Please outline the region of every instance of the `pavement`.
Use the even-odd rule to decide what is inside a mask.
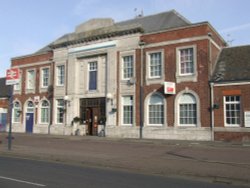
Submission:
[[[250,186],[250,143],[220,142],[187,141],[165,140],[131,139],[110,138],[106,137],[80,136],[65,136],[49,135],[27,134],[13,134],[12,149],[8,151],[8,142],[6,133],[0,133],[0,155],[5,156],[16,157],[57,162],[83,166],[87,166],[116,169],[124,170],[138,173],[151,174],[172,177],[190,178],[207,181],[226,184]]]

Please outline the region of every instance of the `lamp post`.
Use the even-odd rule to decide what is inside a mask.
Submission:
[[[139,138],[142,139],[143,137],[143,133],[144,117],[144,102],[143,97],[144,99],[143,85],[144,67],[143,54],[143,50],[146,43],[144,41],[140,41],[139,44],[141,52],[141,66],[140,73],[141,71],[140,86],[140,123],[139,134]]]

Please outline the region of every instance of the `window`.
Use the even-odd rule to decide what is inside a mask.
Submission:
[[[28,101],[27,106],[27,110],[26,108],[27,112],[28,113],[34,113],[34,103],[32,101]]]
[[[149,124],[158,125],[163,125],[164,123],[164,98],[157,94],[153,94],[150,98],[148,104],[148,120]]]
[[[65,77],[65,66],[63,65],[59,65],[61,66],[57,66],[57,86],[63,86],[64,85]]]
[[[13,106],[13,110],[12,119],[13,123],[20,123],[21,119],[20,117],[21,113],[21,107],[19,102],[14,102]]]
[[[122,104],[123,108],[122,106],[123,114],[123,120],[122,124],[127,125],[132,125],[133,123],[133,96],[126,96],[122,97]]]
[[[149,77],[152,78],[158,78],[162,76],[162,53],[160,52],[156,52],[158,53],[150,53],[149,56]]]
[[[183,94],[179,99],[179,124],[183,126],[193,126],[197,125],[197,109],[196,98],[191,94]]]
[[[89,88],[90,92],[92,90],[96,90],[97,88],[97,63],[96,61],[94,62],[89,62]]]
[[[240,124],[240,110],[241,106],[240,101],[240,96],[225,96],[224,99],[224,113],[226,125],[231,126],[239,126]]]
[[[179,52],[179,67],[180,75],[187,75],[194,74],[194,52],[193,48],[187,48],[185,49],[180,49]]]
[[[133,64],[134,64],[133,60],[134,62],[133,57],[132,55],[130,56],[125,56],[122,58],[123,62],[123,79],[128,79],[132,77],[133,77]]]
[[[42,79],[41,84],[42,82],[42,87],[48,87],[49,85],[49,68],[43,68],[42,71]]]
[[[18,83],[14,85],[14,90],[16,91],[20,91],[21,87],[20,88],[21,84],[20,85],[21,82]]]
[[[56,111],[57,117],[57,123],[63,123],[63,121],[64,117],[63,119],[64,113],[64,100],[63,99],[59,99],[56,101],[57,109],[56,107],[57,113]]]
[[[49,123],[49,102],[45,100],[43,102],[42,100],[41,107],[41,117],[40,122],[43,123]]]
[[[28,71],[27,72],[27,87],[26,85],[27,89],[34,89],[35,87],[35,70],[30,70]]]

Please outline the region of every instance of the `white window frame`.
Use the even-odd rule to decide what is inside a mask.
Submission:
[[[176,50],[176,77],[177,83],[184,82],[192,81],[193,82],[197,82],[198,73],[197,72],[197,49],[196,45],[189,45],[191,46],[187,46],[177,47]],[[185,50],[187,49],[193,49],[193,73],[189,73],[185,74],[181,73],[181,50]]]
[[[87,88],[88,86],[87,90],[90,92],[94,92],[98,90],[98,61],[96,60],[92,60],[94,61],[88,61],[88,79]],[[90,72],[93,72],[91,71],[96,71],[96,89],[91,89],[90,91],[90,84],[89,86],[90,82],[89,84],[90,80]],[[95,63],[96,64],[95,69],[91,69],[91,63]]]
[[[65,111],[64,113],[65,107],[64,100],[62,99],[56,99],[56,108],[55,109],[56,113],[55,111],[56,116],[55,120],[57,125],[58,124],[63,124],[64,123],[64,119],[65,113],[64,115]],[[63,113],[62,122],[57,121],[59,120],[59,114],[60,112],[59,111],[60,107],[63,111]],[[61,106],[59,106],[58,102],[59,104],[59,100],[63,102]]]
[[[41,88],[47,88],[50,84],[50,68],[48,67],[42,67],[40,71],[41,73],[40,79],[41,81],[40,80],[41,86]],[[45,85],[44,80],[45,79],[44,76],[44,70],[46,70],[47,68],[48,72],[47,81],[48,79],[47,83],[48,81],[47,85]]]
[[[155,84],[162,84],[160,83],[164,82],[165,78],[165,60],[164,49],[157,49],[159,50],[147,51],[146,54],[146,85]],[[151,76],[151,54],[156,54],[154,53],[159,53],[161,54],[160,58],[161,56],[161,75],[159,76]]]
[[[161,51],[158,51],[154,52],[149,52],[148,55],[148,71],[149,69],[148,73],[148,77],[151,79],[154,79],[161,78],[163,74],[163,58],[162,53]],[[159,69],[160,75],[152,76],[151,73],[151,67],[152,67],[151,63],[152,57],[150,57],[154,54],[159,54],[160,60],[160,71]]]
[[[134,72],[135,70],[134,65],[135,61],[135,57],[134,54],[128,54],[126,55],[122,55],[121,57],[122,67],[121,65],[122,69],[121,72],[122,76],[122,80],[128,80],[132,78],[133,78],[135,73]],[[127,57],[133,57],[131,58],[132,60],[131,64],[132,63],[131,67],[125,67],[125,63],[124,59]],[[132,69],[132,71],[131,75],[130,75],[126,77],[125,76],[125,68],[128,69]]]
[[[12,122],[15,123],[21,123],[21,111],[22,107],[21,109],[21,103],[19,101],[15,101],[13,102],[12,117]],[[19,106],[18,108],[16,107],[15,107],[16,102],[17,104],[18,102]],[[16,112],[17,113],[19,114],[18,119],[18,121],[16,121],[17,119],[16,114],[17,116]]]
[[[56,68],[56,86],[64,86],[65,82],[65,73],[66,69],[65,71],[65,65],[63,64],[59,64],[61,65],[57,65]],[[63,67],[63,73],[62,73],[61,69],[62,71],[62,69],[59,68]]]
[[[124,126],[131,126],[133,125],[135,120],[134,117],[134,96],[132,95],[125,95],[121,97],[121,105],[122,103],[121,108],[121,124]],[[131,115],[132,123],[124,123],[124,107],[127,106],[128,106],[132,108],[132,113]],[[130,100],[132,97],[132,100],[129,101],[133,103],[131,104],[125,104],[124,99],[128,97],[130,97]]]
[[[29,69],[28,71],[27,69],[26,76],[26,89],[29,90],[35,90],[36,82],[36,73],[35,69]],[[33,72],[34,74],[33,80],[32,81],[31,75],[30,72]],[[30,83],[33,81],[33,82],[32,86]]]
[[[51,108],[50,110],[50,105],[49,101],[44,99],[44,100],[41,100],[40,105],[40,109],[39,107],[40,111],[39,116],[39,120],[40,124],[49,124],[50,120],[50,112]],[[48,121],[46,122],[44,121],[43,123],[42,118],[43,109],[47,109],[48,111]],[[48,105],[47,107],[43,107],[43,102],[45,102],[45,101],[49,104]]]
[[[160,93],[154,92],[155,93],[151,93],[147,98],[146,103],[146,117],[145,115],[146,121],[148,126],[156,126],[161,127],[165,125],[167,121],[166,118],[167,120],[166,113],[166,102],[164,96],[163,97]],[[161,124],[150,123],[149,116],[149,110],[150,100],[152,96],[153,96],[155,95],[159,96],[162,100],[163,110],[163,114],[162,119],[163,117],[163,123]]]
[[[225,96],[223,97],[224,109],[224,123],[225,127],[240,127],[241,125],[241,118],[242,114],[240,113],[242,113],[241,108],[241,96],[237,95],[233,95],[233,96]],[[227,104],[232,105],[240,105],[239,108],[240,108],[239,111],[239,123],[232,124],[228,124],[227,121],[227,113],[226,106]],[[226,101],[226,98],[229,97],[239,97],[239,101]],[[236,116],[232,117],[229,118],[235,118]]]
[[[183,94],[179,96],[178,101],[178,125],[181,127],[188,127],[186,126],[192,127],[196,127],[198,124],[198,108],[197,99],[193,94],[189,93],[183,93]],[[181,104],[185,104],[185,105],[189,104],[193,105],[194,103],[196,107],[195,111],[196,109],[196,118],[195,116],[196,120],[196,124],[181,124],[180,119],[181,118],[180,111],[180,106]],[[196,103],[190,102],[192,103],[185,102],[187,103],[182,103],[180,102],[181,98],[183,95],[189,95],[194,98],[195,102]],[[189,118],[189,117],[190,116],[186,117]]]

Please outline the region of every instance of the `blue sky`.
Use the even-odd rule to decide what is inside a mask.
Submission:
[[[0,0],[0,22],[1,26],[0,33],[0,62],[1,66],[0,73],[0,77],[4,77],[6,71],[10,66],[10,59],[14,57],[30,54],[40,49],[64,34],[74,31],[75,26],[92,18],[105,17],[112,17],[116,22],[134,18],[136,14],[135,8],[138,14],[142,9],[145,16],[174,9],[193,23],[205,21],[209,21],[213,26],[223,37],[227,41],[233,46],[250,44],[250,13],[249,9],[250,5],[250,0],[127,0],[125,1],[117,0],[31,0]]]

